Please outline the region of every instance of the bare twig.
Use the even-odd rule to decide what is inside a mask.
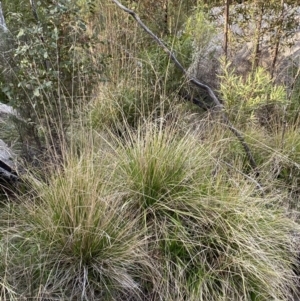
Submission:
[[[164,42],[160,39],[143,23],[139,17],[134,11],[129,9],[123,5],[117,0],[112,0],[116,5],[127,13],[131,15],[146,32],[156,41],[159,46],[161,46],[163,50],[167,53],[170,58],[174,63],[178,69],[182,72],[191,83],[204,90],[208,92],[209,95],[213,100],[217,107],[222,108],[223,106],[218,99],[210,87],[202,83],[195,78],[194,77],[190,77],[185,69],[182,65],[178,60],[175,55],[167,46]]]
[[[36,5],[34,0],[30,0],[30,2],[32,10],[33,15],[37,23],[38,21],[39,23],[38,13],[37,15]]]
[[[246,174],[237,168],[225,161],[221,160],[221,162],[229,167],[233,170],[240,174],[247,179],[254,183],[257,189],[260,191],[261,195],[261,196],[265,196],[265,192],[263,187],[262,187],[261,183],[254,178]]]
[[[144,30],[148,34],[153,38],[156,42],[166,53],[176,66],[183,74],[188,80],[192,84],[201,89],[206,91],[211,98],[214,104],[214,108],[221,113],[224,124],[226,124],[230,130],[237,138],[243,147],[247,157],[250,165],[256,176],[258,175],[257,165],[252,154],[252,153],[241,132],[240,132],[232,125],[225,112],[224,107],[216,95],[210,87],[201,82],[197,79],[189,75],[187,71],[178,60],[174,53],[170,50],[164,42],[159,38],[143,23],[139,17],[133,10],[129,9],[123,5],[117,0],[112,0],[118,7],[133,17],[136,21]],[[194,103],[198,105],[195,101]]]
[[[194,97],[187,92],[185,91],[179,91],[178,95],[183,99],[187,101],[191,102],[199,107],[205,111],[209,110],[211,107],[210,105],[199,99],[195,97]]]

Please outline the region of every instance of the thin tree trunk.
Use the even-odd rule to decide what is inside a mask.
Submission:
[[[169,6],[169,0],[164,0],[163,6],[164,18],[164,33],[167,35],[169,35],[170,31],[169,33],[169,25],[168,27],[169,21],[169,10],[168,12]]]
[[[224,18],[224,43],[223,47],[224,51],[225,59],[227,62],[228,54],[228,41],[229,23],[229,14],[230,0],[225,0]]]
[[[259,64],[260,56],[261,52],[260,43],[262,37],[262,33],[261,33],[263,17],[265,9],[265,5],[264,3],[260,3],[261,6],[259,10],[259,17],[256,23],[255,38],[254,45],[254,49],[252,66],[252,70],[258,69],[257,68]]]
[[[30,2],[32,10],[33,15],[37,23],[38,21],[39,23],[39,20],[36,8],[36,4],[34,0],[30,0]]]
[[[273,78],[275,70],[277,60],[279,51],[280,43],[282,35],[282,30],[284,18],[284,0],[281,0],[281,9],[279,22],[275,38],[275,44],[274,53],[272,61],[271,70],[271,78]]]

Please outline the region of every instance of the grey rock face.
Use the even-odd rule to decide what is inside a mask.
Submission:
[[[11,184],[16,183],[19,179],[17,172],[17,159],[16,161],[17,156],[13,149],[8,146],[1,138],[0,140],[0,187],[4,187],[6,183]],[[0,137],[4,139],[8,144],[14,144],[15,138],[16,127],[11,118],[12,116],[15,120],[17,119],[24,122],[17,111],[10,106],[6,104],[0,103]],[[1,70],[8,66],[11,56],[12,43],[11,42],[12,37],[7,27],[4,16],[2,8],[2,4],[0,0],[0,51],[1,55],[0,62],[0,66]],[[9,75],[8,74],[5,78],[8,84],[10,81]]]
[[[0,139],[0,182],[4,182],[12,184],[18,180],[18,178],[16,170],[16,165],[14,159],[15,156],[12,151],[3,140]]]
[[[18,117],[18,115],[16,111],[17,110],[14,110],[11,106],[1,103],[0,104],[0,118],[4,118],[9,116],[13,116]]]
[[[7,32],[8,30],[7,26],[6,25],[5,20],[3,14],[1,1],[0,3],[0,28],[1,28],[3,32]]]
[[[10,147],[1,139],[0,140],[0,184],[11,184],[15,183],[18,179],[16,161],[16,155]],[[4,104],[0,103],[0,123],[4,123],[9,122],[8,116],[16,116],[17,118],[17,113],[11,106]]]

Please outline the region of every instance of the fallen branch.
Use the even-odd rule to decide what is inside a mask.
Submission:
[[[187,101],[191,102],[199,107],[205,111],[208,111],[212,107],[203,101],[195,97],[194,97],[187,92],[185,92],[179,91],[178,95],[183,99]]]
[[[214,108],[218,110],[222,115],[223,122],[227,125],[229,129],[237,138],[241,144],[245,152],[248,159],[250,165],[256,176],[260,175],[259,174],[257,169],[257,165],[252,154],[252,153],[241,132],[238,131],[232,124],[228,118],[224,110],[224,107],[216,95],[210,87],[204,84],[197,79],[189,75],[187,71],[178,60],[175,55],[160,38],[159,38],[143,23],[139,17],[134,11],[129,9],[123,5],[117,0],[112,0],[118,7],[133,17],[140,26],[144,29],[146,33],[150,35],[165,52],[174,63],[179,70],[183,73],[190,83],[203,90],[207,92],[211,98],[214,104]],[[193,102],[197,105],[199,103]]]

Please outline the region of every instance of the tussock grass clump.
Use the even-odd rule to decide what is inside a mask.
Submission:
[[[52,154],[58,166],[49,169],[40,178],[38,172],[28,175],[29,184],[15,201],[0,206],[0,300],[183,301],[290,301],[296,289],[297,255],[293,240],[299,236],[299,225],[292,220],[289,206],[283,204],[287,198],[298,196],[300,148],[298,128],[281,127],[280,114],[290,110],[283,86],[275,86],[269,75],[260,67],[250,76],[240,77],[226,65],[218,81],[219,93],[229,117],[243,133],[259,167],[260,179],[253,178],[243,148],[214,110],[202,112],[183,104],[180,95],[190,94],[206,101],[204,95],[193,90],[161,49],[157,48],[129,16],[125,16],[111,1],[103,0],[99,4],[83,1],[53,10],[48,19],[48,7],[40,6],[48,20],[61,20],[57,36],[45,28],[45,46],[41,40],[41,31],[21,30],[18,35],[33,42],[32,47],[22,38],[18,50],[20,83],[8,87],[7,96],[11,93],[28,121],[28,128],[17,127],[23,140],[35,140],[37,147]],[[191,4],[184,13],[178,8],[191,1],[168,2],[165,12],[151,0],[132,8],[143,13],[153,12],[142,17],[164,39],[188,71],[208,81],[212,63],[209,58],[214,30],[206,20],[205,13],[197,9],[193,13]],[[191,16],[182,28],[181,24],[191,11]],[[210,67],[199,74],[198,66]]]
[[[139,125],[147,122],[147,120],[151,120],[155,121],[159,118],[164,119],[172,119],[172,117],[177,116],[182,109],[183,105],[178,95],[177,90],[170,96],[163,94],[161,90],[162,88],[158,78],[156,83],[151,84],[143,82],[139,79],[139,83],[127,79],[115,88],[110,85],[105,86],[99,86],[98,97],[89,105],[90,110],[87,112],[90,125],[96,132],[104,132],[109,128],[120,133],[126,131],[130,128],[133,129],[137,129]]]
[[[232,300],[290,300],[296,281],[292,266],[297,262],[291,234],[299,232],[299,226],[287,217],[280,203],[283,196],[278,191],[261,194],[255,182],[241,172],[229,171],[229,165],[219,160],[221,145],[213,140],[200,141],[192,131],[184,134],[179,124],[147,123],[135,130],[128,129],[122,138],[106,135],[105,144],[97,134],[93,136],[99,151],[95,152],[92,141],[80,145],[82,151],[65,156],[63,167],[50,172],[47,183],[39,182],[31,175],[33,195],[18,205],[9,205],[1,214],[5,222],[0,223],[2,231],[0,250],[1,254],[1,292],[4,299],[11,300],[19,298],[55,298],[93,300],[201,300],[205,301]],[[215,136],[220,136],[224,132],[220,131]]]
[[[176,128],[159,128],[149,125],[127,138],[127,142],[116,151],[115,157],[119,163],[120,172],[118,174],[124,185],[124,201],[135,213],[139,210],[144,217],[144,225],[150,238],[150,248],[157,257],[158,270],[164,277],[160,293],[164,300],[287,300],[294,282],[294,275],[292,270],[293,256],[290,232],[298,227],[285,216],[284,212],[276,209],[279,196],[266,195],[264,198],[260,196],[255,185],[246,179],[226,176],[227,166],[216,166],[213,150],[209,144],[202,144],[196,141],[191,133],[182,136],[176,133]]]
[[[108,174],[102,167],[99,159],[85,153],[83,157],[69,159],[63,169],[55,172],[49,176],[48,184],[40,183],[33,184],[37,197],[32,201],[28,201],[16,208],[12,217],[18,225],[17,229],[8,227],[1,249],[2,255],[6,254],[7,261],[5,271],[8,283],[16,289],[16,294],[20,294],[27,298],[64,296],[66,300],[76,299],[89,300],[126,300],[128,296],[132,298],[138,298],[142,292],[139,286],[139,280],[147,278],[147,271],[151,265],[151,261],[143,250],[144,240],[142,233],[137,231],[138,217],[134,217],[122,206],[118,193],[107,189]]]
[[[146,208],[159,203],[163,203],[178,194],[184,194],[193,179],[199,171],[199,167],[194,163],[204,163],[203,157],[208,156],[204,149],[198,146],[191,136],[180,137],[176,132],[176,128],[170,127],[165,130],[161,127],[154,124],[147,124],[144,128],[140,128],[137,132],[127,136],[124,144],[120,144],[119,153],[120,162],[119,166],[120,170],[118,174],[123,180],[124,185],[129,193],[135,198],[140,208]],[[202,167],[205,176],[205,163]]]

